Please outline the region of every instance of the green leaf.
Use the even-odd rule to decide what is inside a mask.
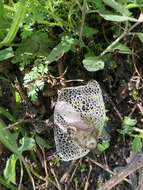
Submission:
[[[16,162],[18,158],[18,156],[14,154],[13,155],[12,154],[8,160],[7,160],[5,169],[4,170],[4,175],[5,179],[9,182],[8,183],[12,182],[10,183],[16,184]]]
[[[109,141],[103,141],[102,143],[98,143],[97,146],[98,150],[101,152],[102,152],[109,148],[110,144],[109,145]]]
[[[142,145],[143,147],[142,141],[140,137],[137,136],[133,139],[132,144],[132,148],[133,152],[138,153],[142,151]]]
[[[48,143],[48,142],[44,140],[44,139],[37,135],[36,134],[35,139],[37,144],[45,148],[50,149],[51,147]]]
[[[35,149],[33,148],[37,145],[35,145],[35,140],[32,138],[26,136],[24,137],[20,140],[21,147],[20,145],[20,148],[17,150],[22,153],[24,151]]]
[[[115,44],[111,50],[112,53],[114,50],[118,50],[120,53],[125,54],[131,54],[131,50],[125,45],[121,43],[117,43],[116,46]]]
[[[137,19],[136,19],[132,17],[124,16],[109,14],[105,14],[99,13],[101,17],[102,16],[105,20],[119,22],[129,21],[133,22],[137,22]]]
[[[87,57],[83,60],[83,64],[85,68],[89,71],[95,71],[102,70],[104,68],[104,64],[103,60],[100,59],[100,58],[93,56],[95,57]]]
[[[14,190],[18,190],[15,186],[7,182],[3,176],[0,176],[0,184],[2,184],[5,188],[6,186],[6,189]]]
[[[143,43],[143,33],[137,33],[138,36],[141,42]]]
[[[21,97],[19,93],[20,92],[15,91],[15,100],[17,104],[20,104],[21,102]]]
[[[61,41],[61,43],[60,43],[54,48],[53,49],[49,55],[48,55],[47,59],[46,64],[50,64],[51,62],[56,61],[59,59],[67,52],[71,49],[72,49],[73,45],[75,44],[75,40],[72,38],[68,36],[64,36]]]
[[[3,108],[1,106],[0,108],[0,115],[3,115],[4,116],[12,122],[15,122],[15,118],[11,115],[13,114],[11,114]]]
[[[131,119],[131,118],[126,116],[125,118],[124,116],[123,125],[126,126],[135,126],[137,122],[136,119]]]
[[[3,0],[0,0],[0,22],[2,17],[3,20],[4,10],[4,5]]]
[[[15,15],[14,16],[13,20],[8,33],[7,35],[1,43],[3,45],[8,45],[12,42],[16,35],[19,29],[23,22],[24,17],[25,17],[27,5],[27,1],[23,0],[20,0],[18,3]]]
[[[87,38],[91,37],[99,32],[98,31],[98,30],[94,28],[86,26],[84,26],[83,31],[83,36],[87,37]]]
[[[11,131],[10,133],[8,129],[6,129],[6,126],[4,122],[0,119],[0,142],[6,146],[4,147],[6,147],[14,153],[17,154],[19,154],[18,149],[17,143],[16,142],[16,138],[15,134],[12,134]]]
[[[14,53],[12,48],[10,47],[8,48],[6,48],[2,50],[0,50],[0,61],[2,61],[10,58],[14,56]]]
[[[114,0],[103,0],[104,3],[109,6],[115,10],[117,10],[115,11],[121,14],[121,15],[130,16],[131,14],[127,8],[118,2]]]

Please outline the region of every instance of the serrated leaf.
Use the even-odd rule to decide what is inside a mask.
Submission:
[[[141,42],[143,43],[143,33],[137,33],[138,36]]]
[[[5,179],[9,182],[8,183],[12,182],[10,183],[16,184],[16,162],[18,158],[17,155],[13,154],[13,156],[12,154],[8,160],[7,160],[5,169],[4,170],[4,175]]]
[[[111,51],[112,53],[114,50],[118,50],[120,53],[125,54],[131,54],[131,50],[125,45],[121,43],[117,43],[115,46],[114,45]]]
[[[20,149],[19,147],[18,151],[21,152],[29,150],[32,150],[36,145],[35,144],[35,140],[32,138],[26,136],[24,137],[20,140],[21,147],[20,145]]]
[[[83,64],[85,68],[89,71],[95,71],[102,70],[104,67],[104,63],[100,58],[93,56],[95,57],[87,57],[83,60]]]
[[[0,50],[0,61],[2,61],[10,58],[14,56],[14,53],[12,48],[10,47],[8,48],[6,48],[2,50]]]
[[[132,148],[133,152],[138,153],[142,151],[142,145],[143,147],[142,141],[140,137],[137,136],[133,139],[132,144]]]
[[[48,143],[48,142],[44,140],[44,139],[37,135],[36,134],[35,139],[37,144],[45,148],[50,149],[51,147]]]
[[[119,22],[129,21],[133,22],[137,22],[137,19],[136,19],[132,17],[117,15],[109,14],[105,14],[99,13],[101,17],[102,16],[105,20]]]
[[[75,42],[74,39],[69,37],[70,36],[66,36],[64,37],[63,37],[61,41],[56,47],[52,49],[51,53],[48,55],[47,59],[46,64],[50,64],[51,62],[56,61],[59,59],[67,52],[71,49]]]

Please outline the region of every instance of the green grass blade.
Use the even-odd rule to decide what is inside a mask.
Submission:
[[[11,151],[16,154],[18,155],[19,154],[18,149],[18,145],[17,145],[15,136],[10,132],[9,132],[7,128],[6,130],[6,126],[4,122],[0,119],[0,142]]]
[[[12,42],[15,37],[17,33],[19,28],[23,22],[23,20],[25,16],[27,5],[26,1],[24,0],[22,0],[18,2],[18,6],[14,17],[8,33],[7,35],[1,43],[1,45],[8,45]]]

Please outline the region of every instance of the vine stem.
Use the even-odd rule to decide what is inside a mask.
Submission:
[[[83,1],[83,5],[81,6],[80,2],[77,0],[76,1],[81,11],[82,16],[81,21],[80,31],[79,36],[79,41],[82,42],[83,29],[84,27],[86,14],[88,14],[87,5],[87,4],[86,0]]]
[[[137,26],[142,22],[137,22],[130,27],[132,28],[130,28],[127,30],[126,30],[114,41],[99,55],[102,56],[104,55],[112,49],[114,45],[115,45],[123,38]]]

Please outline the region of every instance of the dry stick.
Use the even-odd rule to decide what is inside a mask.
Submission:
[[[43,163],[45,171],[46,176],[45,177],[45,186],[47,189],[48,185],[48,179],[49,177],[47,167],[46,158],[44,148],[43,149],[41,145],[40,147],[41,151],[42,151],[43,157]]]
[[[73,169],[75,165],[76,161],[77,160],[73,160],[68,168],[68,169],[63,175],[60,180],[60,183],[66,183],[68,180],[70,176],[70,173]]]
[[[54,169],[51,167],[50,169],[52,174],[54,177],[57,184],[57,186],[58,190],[62,190],[62,189],[56,175]]]
[[[139,181],[138,190],[143,190],[143,169],[142,167],[139,171]],[[142,108],[141,103],[138,103],[137,106],[142,114],[143,114],[143,106]]]
[[[114,176],[100,187],[98,190],[110,190],[115,186],[120,183],[123,179],[137,170],[143,167],[143,154],[137,154],[130,163]]]
[[[139,183],[138,187],[138,190],[143,190],[143,169],[142,167],[139,171],[139,180],[138,185]]]
[[[89,184],[89,180],[92,169],[92,166],[90,162],[89,163],[89,170],[87,178],[85,185],[84,190],[88,190]]]
[[[65,188],[65,190],[69,190],[68,189],[73,178],[77,169],[79,164],[81,160],[79,160],[77,164],[76,162],[76,165],[69,180],[68,180],[67,184]]]
[[[90,161],[104,170],[113,175],[116,175],[116,173],[111,170],[110,169],[105,166],[107,165],[103,165],[98,162],[97,162],[94,160],[88,157],[87,157]],[[131,184],[129,180],[126,178],[123,179],[123,180],[130,184]]]
[[[99,55],[102,56],[104,55],[112,49],[113,47],[114,46],[122,39],[130,32],[137,26],[142,22],[135,22],[137,23],[133,24],[131,28],[129,28],[126,32],[126,30],[114,41]]]

